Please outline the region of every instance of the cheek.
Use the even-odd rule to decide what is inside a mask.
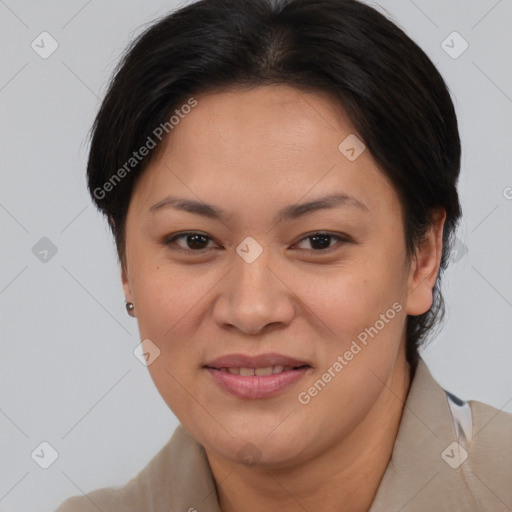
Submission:
[[[140,272],[134,280],[134,299],[137,305],[137,319],[141,340],[149,339],[159,348],[159,355],[148,367],[152,380],[169,407],[180,417],[183,411],[193,411],[197,405],[189,392],[190,384],[197,376],[204,339],[197,335],[201,323],[202,307],[213,285],[209,279],[203,279],[199,276],[193,277],[191,272],[184,272],[163,264],[161,265],[148,265],[145,270]]]
[[[392,309],[396,302],[402,304],[405,298],[404,293],[406,289],[406,276],[403,268],[397,265],[392,261],[370,256],[360,258],[356,261],[341,265],[327,273],[311,275],[305,275],[303,279],[297,278],[293,285],[294,291],[328,328],[336,334],[336,338],[346,340],[351,339],[364,329],[372,325],[391,308],[390,316],[395,318],[396,308]]]
[[[216,279],[212,272],[203,272],[195,266],[183,267],[173,266],[166,262],[157,262],[147,261],[140,264],[138,270],[132,277],[132,290],[135,303],[137,307],[137,319],[142,336],[163,341],[176,335],[185,328],[190,317],[199,314],[201,302],[207,300],[208,294],[214,286]]]

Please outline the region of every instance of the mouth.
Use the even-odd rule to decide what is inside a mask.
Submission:
[[[274,373],[280,373],[285,369],[289,370],[296,369],[306,366],[311,366],[307,361],[276,353],[268,353],[252,356],[239,353],[229,354],[217,358],[207,363],[204,367],[220,370],[240,370],[246,372],[245,375],[254,375],[254,373],[249,373],[253,370],[264,371],[263,375],[268,375]]]
[[[278,374],[286,372],[308,368],[312,367],[306,364],[299,366],[292,366],[276,365],[264,367],[248,368],[250,367],[218,367],[204,366],[207,368],[245,377],[258,376],[265,376]]]
[[[278,354],[265,354],[253,357],[242,354],[231,354],[214,360],[203,366],[213,378],[223,391],[238,398],[249,399],[260,399],[273,397],[280,393],[303,377],[305,373],[312,369],[311,365],[304,361]]]

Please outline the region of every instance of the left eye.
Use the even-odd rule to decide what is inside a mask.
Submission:
[[[313,249],[305,249],[305,250],[317,252],[323,251],[324,252],[328,252],[337,247],[330,244],[334,240],[342,243],[347,241],[346,239],[338,235],[327,233],[314,233],[316,234],[309,235],[301,240],[298,245],[304,242],[308,242]]]

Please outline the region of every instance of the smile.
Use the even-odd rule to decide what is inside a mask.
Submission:
[[[296,370],[303,367],[296,367],[279,365],[270,366],[257,368],[232,367],[226,368],[213,368],[221,371],[236,375],[240,375],[245,377],[254,376],[265,376],[274,374],[278,374],[289,371]]]

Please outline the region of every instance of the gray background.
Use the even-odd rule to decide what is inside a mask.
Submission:
[[[121,485],[134,476],[167,441],[177,423],[152,383],[147,370],[132,354],[139,340],[135,320],[126,315],[113,244],[105,224],[87,197],[84,172],[87,152],[87,134],[113,68],[126,44],[152,20],[179,5],[173,1],[0,0],[1,57],[0,80],[1,135],[0,206],[1,247],[0,252],[0,511],[51,511],[66,497],[109,485]],[[512,274],[512,143],[512,75],[510,59],[512,52],[512,2],[508,0],[391,0],[378,2],[411,37],[420,44],[441,71],[454,95],[463,143],[463,168],[459,187],[464,213],[457,248],[443,286],[449,310],[444,329],[422,354],[439,383],[461,397],[476,399],[512,412]],[[44,30],[50,33],[60,46],[45,60],[30,45]],[[42,442],[47,440],[59,456],[48,469],[42,469],[32,456]],[[456,30],[470,45],[459,57],[464,41],[449,35]],[[58,250],[54,255],[48,245],[47,237]]]

